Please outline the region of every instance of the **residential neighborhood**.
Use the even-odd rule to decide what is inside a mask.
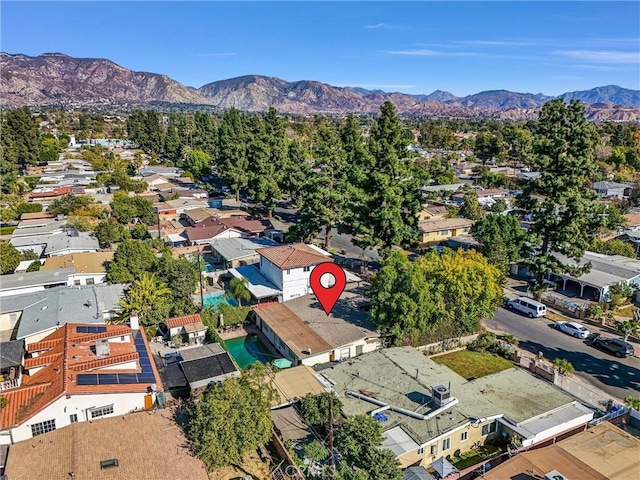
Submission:
[[[579,102],[548,101],[535,124],[443,121],[406,121],[385,101],[377,117],[309,120],[270,112],[256,116],[233,108],[215,114],[132,110],[117,118],[91,113],[100,137],[74,126],[85,113],[11,109],[1,126],[13,143],[28,137],[49,154],[16,157],[12,180],[1,196],[0,355],[0,475],[7,479],[76,478],[361,479],[589,478],[623,480],[640,477],[640,340],[639,177],[620,170],[605,152],[640,148],[637,125],[589,123]],[[549,127],[549,117],[560,118],[577,131],[588,130],[596,142],[580,142]],[[444,129],[446,141],[433,135],[434,128]],[[576,161],[556,166],[568,154]],[[557,142],[566,150],[544,150]],[[610,461],[602,451],[614,447]]]

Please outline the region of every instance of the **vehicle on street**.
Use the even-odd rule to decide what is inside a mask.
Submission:
[[[620,338],[604,337],[597,333],[589,335],[590,344],[594,347],[612,354],[617,357],[622,358],[635,355],[634,347],[629,343]]]
[[[546,306],[543,304],[527,297],[519,297],[514,299],[508,300],[505,305],[508,309],[517,311],[526,315],[531,318],[538,317],[542,317],[546,315]]]
[[[590,331],[582,325],[576,322],[567,322],[561,321],[555,323],[552,327],[572,336],[578,338],[586,339],[590,335]]]

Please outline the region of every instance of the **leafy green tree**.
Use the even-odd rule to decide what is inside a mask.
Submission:
[[[589,248],[589,250],[598,253],[609,255],[620,255],[632,258],[637,258],[635,250],[632,244],[617,239],[603,240],[599,238],[595,238]]]
[[[174,302],[178,302],[181,299],[190,299],[190,297],[196,290],[198,283],[199,275],[197,265],[184,258],[173,259],[170,254],[164,254],[157,264],[157,274],[161,280],[171,287]]]
[[[533,148],[533,137],[529,129],[519,126],[509,124],[504,131],[504,136],[507,147],[507,155],[509,159],[514,162],[522,162],[526,164],[530,162]]]
[[[441,253],[431,251],[412,263],[402,252],[394,251],[383,261],[380,270],[373,280],[369,289],[372,318],[377,325],[395,339],[397,343],[403,343],[413,331],[424,332],[439,324],[453,325],[458,334],[477,331],[482,319],[493,316],[503,297],[502,285],[503,273],[497,268],[489,264],[484,256],[472,250],[467,251],[446,249]]]
[[[21,260],[25,261],[28,260],[39,260],[40,256],[37,252],[31,249],[27,249],[29,250],[24,250],[20,252],[21,258]]]
[[[137,311],[141,324],[145,326],[157,325],[166,319],[170,307],[168,300],[171,294],[171,289],[168,288],[165,283],[159,282],[154,273],[143,272],[138,279],[134,281],[126,292],[125,298],[119,302],[123,310],[121,315],[123,319],[130,317],[132,311]]]
[[[131,229],[130,233],[132,238],[141,240],[146,238],[148,234],[148,230],[146,225],[142,223],[138,223]]]
[[[636,410],[640,410],[640,397],[628,396],[624,399],[625,404],[630,407]]]
[[[8,242],[4,241],[0,241],[0,273],[1,275],[14,273],[20,262],[22,260],[20,252],[12,245]]]
[[[47,212],[56,215],[62,214],[63,215],[69,215],[70,213],[88,206],[94,202],[92,198],[88,196],[71,194],[67,194],[59,198],[55,199],[47,209]]]
[[[322,394],[316,395],[310,393],[301,398],[299,405],[299,409],[301,417],[306,424],[313,426],[324,426],[328,424],[329,420],[329,400],[332,395],[332,410],[334,421],[339,418],[342,406],[341,400],[332,392]]]
[[[0,139],[2,146],[3,159],[23,169],[28,165],[36,165],[39,156],[40,142],[40,136],[37,119],[28,107],[23,107],[7,111],[4,115],[0,124],[2,129]]]
[[[122,242],[116,250],[113,261],[109,263],[107,279],[110,283],[130,283],[139,278],[144,272],[152,271],[156,262],[156,258],[154,253],[149,246],[139,240],[133,240],[127,239]]]
[[[638,309],[634,313],[634,318],[628,320],[622,321],[618,321],[616,324],[617,331],[624,336],[624,341],[628,341],[628,339],[631,335],[638,336],[640,327],[640,320],[638,314]]]
[[[121,224],[130,224],[136,219],[147,225],[154,225],[157,221],[157,215],[151,201],[145,198],[136,196],[131,198],[126,192],[120,190],[115,193],[111,204],[112,214]]]
[[[356,415],[347,418],[336,432],[335,445],[349,464],[367,472],[367,478],[374,480],[401,480],[403,475],[394,453],[387,449],[380,448],[383,440],[381,424],[368,415]]]
[[[193,174],[195,178],[200,178],[211,173],[211,156],[201,150],[189,150],[186,154],[183,164],[183,168]]]
[[[472,190],[466,192],[463,202],[458,212],[461,217],[466,218],[472,220],[478,220],[484,217],[485,215],[484,211],[480,205],[478,201],[478,197],[476,192]]]
[[[510,263],[520,260],[522,256],[522,252],[526,244],[527,236],[527,232],[521,226],[517,218],[511,215],[489,214],[484,218],[476,222],[471,229],[471,233],[480,244],[480,251],[488,258],[489,263],[499,268],[501,271],[506,272]]]
[[[241,378],[227,378],[224,383],[212,385],[189,410],[187,435],[193,446],[196,456],[205,463],[206,467],[210,470],[231,464],[240,465],[247,454],[270,440],[272,424],[270,408],[276,397],[276,392],[265,380],[273,374],[264,367],[254,367],[244,372]]]
[[[28,267],[27,266],[26,272],[32,272],[39,271],[41,267],[41,265],[40,261],[36,260],[35,260],[33,261],[32,261]]]
[[[328,449],[320,442],[314,439],[313,441],[304,445],[303,450],[305,458],[315,462],[320,462],[324,460],[328,457],[329,453]]]
[[[562,99],[555,99],[546,103],[542,108],[534,137],[532,165],[540,169],[540,177],[524,184],[523,194],[517,197],[519,205],[533,215],[534,221],[530,231],[526,264],[536,277],[536,285],[542,285],[546,273],[568,273],[578,276],[588,268],[579,268],[563,262],[555,255],[559,253],[577,261],[581,259],[585,250],[592,242],[596,231],[603,223],[595,202],[597,194],[590,188],[594,177],[596,164],[593,160],[598,137],[593,125],[587,122],[583,105],[573,100],[567,106]]]
[[[247,287],[247,280],[244,278],[239,278],[233,277],[230,282],[230,292],[233,297],[237,300],[239,306],[242,306],[242,300],[249,301],[251,298],[251,294]]]
[[[478,159],[482,161],[483,165],[488,161],[501,154],[505,147],[504,142],[501,137],[492,134],[488,132],[479,132],[475,138],[474,153]]]
[[[129,231],[127,227],[121,224],[115,218],[109,218],[99,223],[95,231],[95,234],[101,248],[109,248],[112,244],[121,242],[131,237],[130,236]]]
[[[508,207],[506,200],[501,198],[497,198],[499,199],[496,199],[493,205],[491,205],[490,210],[493,213],[502,213],[506,211]]]

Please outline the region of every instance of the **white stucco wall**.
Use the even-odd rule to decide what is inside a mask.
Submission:
[[[144,398],[147,393],[123,393],[119,394],[83,395],[74,395],[69,398],[62,396],[47,407],[20,425],[10,430],[10,438],[12,443],[32,438],[31,426],[41,422],[56,419],[56,430],[72,424],[70,416],[74,414],[78,416],[76,421],[81,422],[89,420],[96,421],[103,417],[92,419],[89,410],[93,408],[107,406],[113,404],[114,413],[107,417],[111,417],[125,414],[135,409],[144,409]],[[0,441],[6,441],[8,436],[0,433]]]
[[[96,273],[94,274],[78,274],[70,275],[67,281],[67,285],[72,286],[76,285],[75,282],[77,279],[80,283],[80,285],[88,285],[87,280],[89,279],[93,279],[93,284],[100,284],[106,282],[106,273]]]
[[[274,284],[278,289],[282,290],[283,283],[282,278],[282,272],[277,266],[261,256],[260,259],[260,271],[263,276]]]

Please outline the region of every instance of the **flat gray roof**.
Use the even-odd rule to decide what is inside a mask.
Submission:
[[[229,269],[230,274],[237,278],[246,278],[248,282],[246,286],[255,299],[259,299],[276,296],[279,296],[282,292],[274,285],[269,281],[260,273],[259,269],[252,265],[248,265],[235,268]]]
[[[79,232],[79,236],[73,236],[60,232],[58,233],[33,235],[22,237],[12,237],[10,243],[16,247],[27,247],[39,245],[46,245],[45,250],[45,255],[50,256],[67,249],[89,251],[97,251],[99,248],[99,242],[92,232]]]
[[[0,368],[4,369],[13,366],[20,366],[22,362],[24,343],[22,340],[14,340],[6,342],[0,342]]]
[[[182,357],[184,361],[188,361],[206,357],[223,353],[226,351],[217,343],[212,344],[207,344],[194,347],[180,349],[179,353]]]
[[[344,290],[329,316],[327,315],[314,295],[310,294],[292,299],[282,303],[289,309],[333,348],[339,347],[364,338],[379,337],[375,326],[370,319],[370,313],[362,308],[369,305],[369,301],[364,295],[364,286]]]
[[[0,304],[0,313],[22,312],[18,325],[16,338],[20,339],[61,326],[67,323],[104,323],[103,316],[104,312],[113,311],[119,309],[118,303],[124,295],[125,286],[121,284],[108,285],[102,284],[91,286],[73,287],[63,286],[28,294],[2,297]]]
[[[379,350],[353,358],[319,372],[334,382],[333,388],[343,401],[343,411],[346,415],[367,414],[378,407],[371,403],[346,395],[348,390],[375,398],[388,404],[425,415],[434,410],[435,405],[431,397],[431,388],[438,385],[450,386],[452,397],[458,398],[458,404],[448,409],[445,414],[426,420],[421,420],[387,410],[385,414],[389,420],[382,425],[385,432],[385,443],[388,447],[400,451],[412,442],[393,428],[400,427],[405,434],[418,445],[424,444],[436,437],[466,424],[472,419],[503,415],[515,423],[521,423],[565,406],[573,406],[573,399],[551,385],[515,367],[491,375],[468,381],[445,366],[438,364],[410,346]]]
[[[228,261],[231,261],[249,256],[257,255],[255,249],[266,247],[279,245],[278,243],[268,238],[260,237],[262,238],[233,238],[214,240],[211,244],[211,248],[219,253],[221,257]]]
[[[586,251],[583,256],[580,262],[576,262],[564,255],[554,252],[553,255],[563,262],[573,266],[591,264],[591,270],[579,277],[574,277],[567,274],[562,274],[562,276],[580,281],[600,288],[609,286],[613,284],[630,280],[636,277],[640,276],[640,260],[634,259],[619,255],[607,255]]]
[[[27,272],[7,275],[3,275],[0,284],[0,292],[4,292],[32,286],[45,286],[55,284],[66,283],[68,276],[76,273],[76,267],[72,267],[53,270],[45,270],[34,272]]]
[[[434,192],[445,191],[454,192],[456,191],[465,185],[468,185],[465,183],[456,183],[454,184],[434,185],[424,186],[420,188],[420,191],[425,192]]]

